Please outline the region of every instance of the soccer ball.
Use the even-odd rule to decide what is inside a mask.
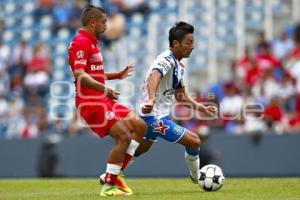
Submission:
[[[208,191],[216,191],[220,189],[223,186],[225,178],[223,174],[222,169],[216,165],[211,164],[203,166],[200,170],[200,177],[198,181],[199,185],[203,190]]]

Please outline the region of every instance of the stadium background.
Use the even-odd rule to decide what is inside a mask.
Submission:
[[[219,104],[224,118],[210,122],[193,119],[188,109],[178,106],[175,114],[180,117],[179,123],[198,133],[207,141],[207,147],[202,150],[205,154],[202,160],[219,164],[229,176],[300,176],[299,158],[300,104],[300,77],[298,60],[300,56],[300,28],[298,24],[300,17],[300,2],[296,0],[191,0],[187,1],[171,0],[127,0],[96,0],[89,3],[102,6],[108,11],[109,21],[109,29],[101,44],[106,71],[115,71],[130,63],[135,65],[135,74],[129,81],[113,82],[109,84],[121,92],[120,102],[135,109],[142,81],[149,65],[158,53],[168,48],[167,34],[169,29],[176,21],[184,20],[194,25],[196,45],[191,57],[185,61],[187,67],[186,84],[191,94],[199,101],[212,101]],[[74,108],[72,79],[67,62],[67,49],[73,35],[80,24],[80,13],[87,1],[23,0],[2,0],[0,4],[0,142],[0,176],[5,177],[32,176],[43,176],[41,168],[54,165],[51,176],[94,176],[104,164],[106,150],[112,141],[108,139],[101,141],[94,137],[76,116]],[[184,164],[182,148],[160,142],[153,151],[138,160],[128,173],[137,176],[185,176],[187,169]],[[237,115],[243,111],[245,105],[252,102],[258,103],[264,106],[264,118],[254,121]],[[176,166],[175,170],[165,166],[155,170],[147,167],[159,163],[162,158]],[[172,150],[177,155],[174,159],[167,156]]]

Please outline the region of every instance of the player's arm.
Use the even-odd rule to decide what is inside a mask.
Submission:
[[[162,77],[162,75],[160,71],[156,69],[153,69],[153,70],[150,74],[147,80],[146,81],[146,86],[148,91],[149,97],[149,98],[148,102],[144,104],[142,108],[142,112],[146,114],[151,112],[155,103],[156,94],[157,88]]]
[[[105,87],[106,86],[102,84],[94,79],[87,73],[81,68],[74,70],[74,77],[77,81],[77,83],[82,85],[88,88],[96,90],[102,92],[107,96],[112,99],[118,99],[119,93],[109,88]]]
[[[109,73],[105,73],[105,76],[107,80],[122,79],[127,78],[125,77],[131,76],[133,71],[133,66],[131,65],[129,65],[125,67],[124,68],[122,71],[118,72]]]
[[[202,104],[197,102],[189,96],[186,92],[185,88],[181,82],[179,86],[176,90],[175,93],[175,97],[178,102],[186,103],[185,104],[185,105],[193,109],[203,112],[208,115],[210,116],[214,116],[217,112],[217,108],[214,106],[205,106]]]

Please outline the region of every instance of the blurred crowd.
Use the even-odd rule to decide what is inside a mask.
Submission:
[[[176,114],[182,117],[178,122],[200,134],[208,132],[208,126],[212,127],[216,130],[221,129],[226,131],[226,133],[235,135],[248,134],[267,134],[274,133],[279,134],[300,132],[300,24],[294,27],[290,27],[283,31],[272,41],[268,41],[265,37],[264,32],[258,32],[256,42],[253,46],[248,46],[245,51],[245,55],[232,62],[231,69],[231,79],[228,81],[222,81],[210,86],[206,92],[198,92],[197,101],[215,103],[219,108],[219,114],[218,119],[210,121],[193,118],[192,120],[189,110],[180,106]]]
[[[53,68],[54,58],[51,56],[53,48],[52,43],[45,41],[36,41],[32,43],[21,37],[19,41],[15,44],[10,46],[6,45],[0,40],[0,138],[35,138],[41,136],[46,136],[53,133],[65,135],[72,135],[83,134],[89,131],[79,120],[75,112],[72,120],[66,122],[65,120],[53,119],[49,115],[49,106],[48,102],[50,93],[51,81],[53,77]],[[134,0],[130,1],[120,0],[103,0],[94,1],[76,0],[72,1],[64,0],[37,0],[33,14],[35,23],[39,23],[43,16],[50,16],[52,21],[51,30],[54,35],[58,33],[60,29],[68,29],[73,36],[81,24],[80,19],[82,10],[86,4],[91,3],[104,7],[108,15],[108,30],[102,42],[108,49],[112,43],[120,38],[125,34],[126,22],[125,18],[130,17],[133,13],[138,12],[146,15],[149,11],[148,5],[142,0]],[[1,33],[5,27],[1,26]]]

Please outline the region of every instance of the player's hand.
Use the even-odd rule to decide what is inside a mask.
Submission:
[[[152,112],[155,102],[155,100],[150,100],[142,106],[142,113],[147,114]]]
[[[134,68],[133,65],[127,65],[120,73],[119,71],[120,75],[120,79],[125,79],[127,77],[131,76],[133,72]]]
[[[205,114],[211,117],[215,117],[218,113],[218,108],[215,106],[206,106],[204,112]]]
[[[105,91],[105,95],[110,98],[114,100],[117,100],[120,94],[121,93],[117,92],[110,88],[106,88]]]

